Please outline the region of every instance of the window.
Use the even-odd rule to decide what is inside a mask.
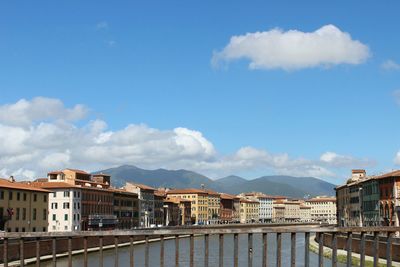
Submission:
[[[70,196],[70,192],[68,191],[64,191],[64,197],[69,197]]]
[[[45,232],[46,232],[46,227],[43,227],[42,231]]]
[[[33,211],[33,220],[36,220],[36,208],[34,208]]]
[[[9,191],[9,200],[12,200],[13,198],[13,192],[11,191]]]
[[[23,201],[26,201],[27,199],[27,194],[25,193],[23,193]]]
[[[43,220],[46,220],[47,218],[47,213],[46,209],[43,209]]]
[[[4,199],[4,191],[2,190],[0,190],[0,199]]]
[[[47,195],[44,195],[43,197],[43,201],[46,202],[47,202]]]
[[[65,214],[64,216],[64,220],[67,221],[68,221],[68,214]]]
[[[21,200],[20,199],[20,192],[17,192],[17,201]]]
[[[69,203],[70,204],[69,202],[64,202],[63,205],[63,209],[69,209],[70,207]]]
[[[36,227],[33,227],[32,230],[34,232],[36,232]]]
[[[56,214],[53,214],[52,216],[52,220],[55,221],[56,221]]]
[[[17,226],[15,229],[15,232],[19,232],[19,228]]]
[[[57,209],[58,207],[58,203],[54,202],[56,203],[51,203],[51,208],[53,209]]]
[[[20,218],[20,208],[16,208],[16,220],[19,220]]]
[[[37,194],[34,194],[33,197],[33,201],[36,202],[37,200]]]
[[[57,192],[53,192],[53,197],[55,198],[57,194]]]
[[[21,231],[24,232],[25,232],[25,228],[23,227]]]
[[[26,220],[26,208],[23,208],[22,213],[22,220]]]

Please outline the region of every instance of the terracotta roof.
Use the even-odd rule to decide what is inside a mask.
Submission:
[[[142,184],[129,182],[129,184],[137,187],[141,189],[147,190],[151,190],[156,191],[156,189],[152,187]]]
[[[367,172],[363,169],[354,169],[353,168],[352,173],[364,173]]]
[[[167,194],[208,194],[207,192],[201,189],[189,188],[187,189],[174,189],[167,191]]]
[[[8,179],[6,179],[0,178],[0,187],[2,188],[6,188],[20,190],[33,191],[37,191],[42,192],[49,193],[50,191],[32,186],[31,183],[27,183],[13,182],[8,181]]]
[[[33,182],[31,185],[37,188],[43,188],[47,189],[58,188],[78,188],[80,187],[64,182]]]
[[[110,177],[112,176],[107,174],[102,173],[98,173],[96,174],[92,174],[93,177],[99,176],[103,176]]]
[[[374,177],[377,179],[382,179],[392,177],[400,177],[400,170],[395,170],[397,171],[394,171],[381,175]]]
[[[236,197],[236,196],[224,193],[221,193],[220,196],[221,199],[228,199],[232,200],[238,197]]]
[[[205,189],[204,191],[208,193],[209,195],[220,196],[220,193],[217,192],[210,189]]]
[[[33,181],[34,182],[48,182],[48,178],[38,178]]]
[[[240,199],[240,202],[247,203],[259,203],[259,201],[247,199]]]

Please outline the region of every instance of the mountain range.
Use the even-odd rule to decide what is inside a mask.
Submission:
[[[314,177],[296,177],[279,175],[269,176],[265,176],[250,180],[245,179],[241,177],[232,175],[215,180],[213,180],[206,176],[195,172],[182,169],[180,170],[169,170],[163,169],[149,170],[143,169],[130,165],[125,165],[117,167],[98,171],[93,173],[105,173],[112,176],[111,181],[113,185],[118,187],[122,186],[127,182],[132,182],[144,184],[157,188],[159,187],[176,188],[201,188],[202,186],[219,192],[223,192],[231,194],[238,194],[242,192],[250,192],[254,191],[272,195],[282,195],[294,198],[302,198],[308,196],[326,195],[331,196],[335,194],[334,189],[335,185]]]

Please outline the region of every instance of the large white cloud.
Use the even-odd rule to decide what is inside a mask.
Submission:
[[[287,174],[300,176],[335,177],[332,167],[336,168],[356,164],[358,168],[363,162],[346,156],[341,156],[331,152],[322,155],[320,159],[312,160],[301,158],[291,158],[287,153],[273,154],[267,151],[248,146],[240,148],[231,155],[221,155],[214,146],[201,132],[186,128],[180,127],[168,130],[155,129],[143,124],[131,124],[122,129],[112,131],[108,129],[107,123],[101,120],[83,120],[77,123],[73,121],[83,118],[88,108],[84,106],[76,106],[67,109],[60,100],[45,98],[35,98],[31,100],[21,100],[16,103],[0,106],[2,113],[0,120],[0,176],[14,175],[18,178],[30,179],[44,176],[48,171],[65,168],[79,168],[92,171],[124,164],[131,164],[146,168],[162,168],[178,169],[183,168],[201,172],[208,175],[219,176],[237,172],[256,171],[278,174]],[[45,110],[37,103],[47,103]],[[12,113],[17,110],[19,117]]]
[[[276,28],[268,31],[251,33],[231,37],[229,43],[220,51],[214,52],[212,59],[213,66],[217,66],[222,63],[240,59],[246,59],[250,60],[249,69],[277,69],[292,70],[322,66],[331,66],[341,64],[350,64],[354,65],[363,63],[371,55],[368,46],[356,40],[353,40],[350,34],[342,31],[334,25],[326,25],[313,32],[305,32],[294,30],[285,31]]]

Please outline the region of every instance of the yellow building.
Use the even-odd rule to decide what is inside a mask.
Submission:
[[[48,229],[48,195],[50,191],[34,187],[27,183],[15,182],[11,176],[10,179],[0,179],[0,230],[5,230],[9,232],[46,232]]]
[[[170,197],[177,197],[189,200],[191,201],[191,209],[192,221],[196,224],[204,225],[202,224],[208,224],[208,194],[206,191],[199,189],[175,189],[167,191],[167,195]]]
[[[220,219],[220,209],[221,201],[220,194],[212,190],[206,189],[208,190],[204,190],[208,193],[208,223],[211,224],[218,224]]]
[[[240,223],[255,223],[259,222],[259,202],[254,200],[246,199],[242,198],[244,199],[240,199]]]

